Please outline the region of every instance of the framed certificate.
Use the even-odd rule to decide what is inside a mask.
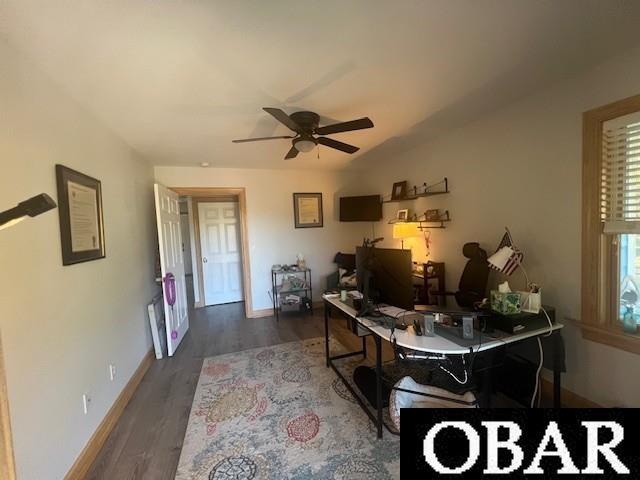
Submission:
[[[63,265],[70,265],[106,257],[105,249],[101,185],[100,181],[76,171],[61,165],[56,165],[56,173],[60,229]]]
[[[322,193],[293,193],[294,211],[294,218],[295,228],[312,228],[323,227]]]

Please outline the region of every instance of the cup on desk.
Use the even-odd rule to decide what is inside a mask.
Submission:
[[[435,320],[435,316],[430,314],[425,314],[422,319],[422,327],[423,335],[426,336],[431,337],[435,336],[435,325],[434,327]]]
[[[345,302],[347,299],[347,290],[344,290],[344,289],[340,291],[340,297],[341,301]]]

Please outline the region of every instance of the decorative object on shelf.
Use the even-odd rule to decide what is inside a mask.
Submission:
[[[440,214],[438,209],[429,209],[425,211],[425,221],[428,222],[436,222],[440,220]]]
[[[323,227],[323,218],[322,193],[293,193],[294,213],[294,218],[295,228],[314,228]]]
[[[106,256],[105,247],[101,182],[96,179],[61,165],[56,165],[57,189],[58,197],[60,230],[62,250],[63,265],[69,265],[103,258]]]
[[[397,211],[396,221],[405,222],[408,220],[409,210],[407,209],[401,209]]]
[[[296,263],[298,268],[302,269],[306,268],[306,262],[304,257],[302,253],[298,253],[297,256],[297,261]]]
[[[44,193],[38,195],[19,203],[18,205],[10,209],[0,212],[0,230],[10,227],[20,222],[28,217],[34,217],[46,212],[56,207],[56,204],[50,196]]]
[[[417,223],[395,223],[393,226],[393,239],[401,239],[401,248],[404,249],[404,239],[420,236],[420,231]]]
[[[392,192],[391,196],[391,200],[401,200],[406,198],[407,188],[407,181],[400,181],[402,182],[397,182],[393,184]]]
[[[431,241],[431,231],[425,229],[421,229],[423,233],[424,237],[425,245],[425,256],[428,258],[430,255]]]

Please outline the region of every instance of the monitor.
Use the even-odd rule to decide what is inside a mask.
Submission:
[[[368,196],[340,197],[340,222],[369,221],[378,221],[382,219],[382,204],[380,195],[372,195]]]
[[[414,297],[412,277],[412,258],[410,250],[378,248],[372,247],[356,247],[356,267],[358,286],[358,290],[367,294],[369,303],[384,303],[407,310],[413,310],[414,304]]]

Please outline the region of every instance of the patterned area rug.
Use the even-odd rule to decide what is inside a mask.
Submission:
[[[204,362],[192,407],[176,477],[180,480],[257,479],[399,479],[399,438],[385,431],[384,438],[377,441],[373,425],[332,370],[325,367],[323,338],[318,338],[208,358]],[[332,352],[336,352],[341,346],[332,340]]]

